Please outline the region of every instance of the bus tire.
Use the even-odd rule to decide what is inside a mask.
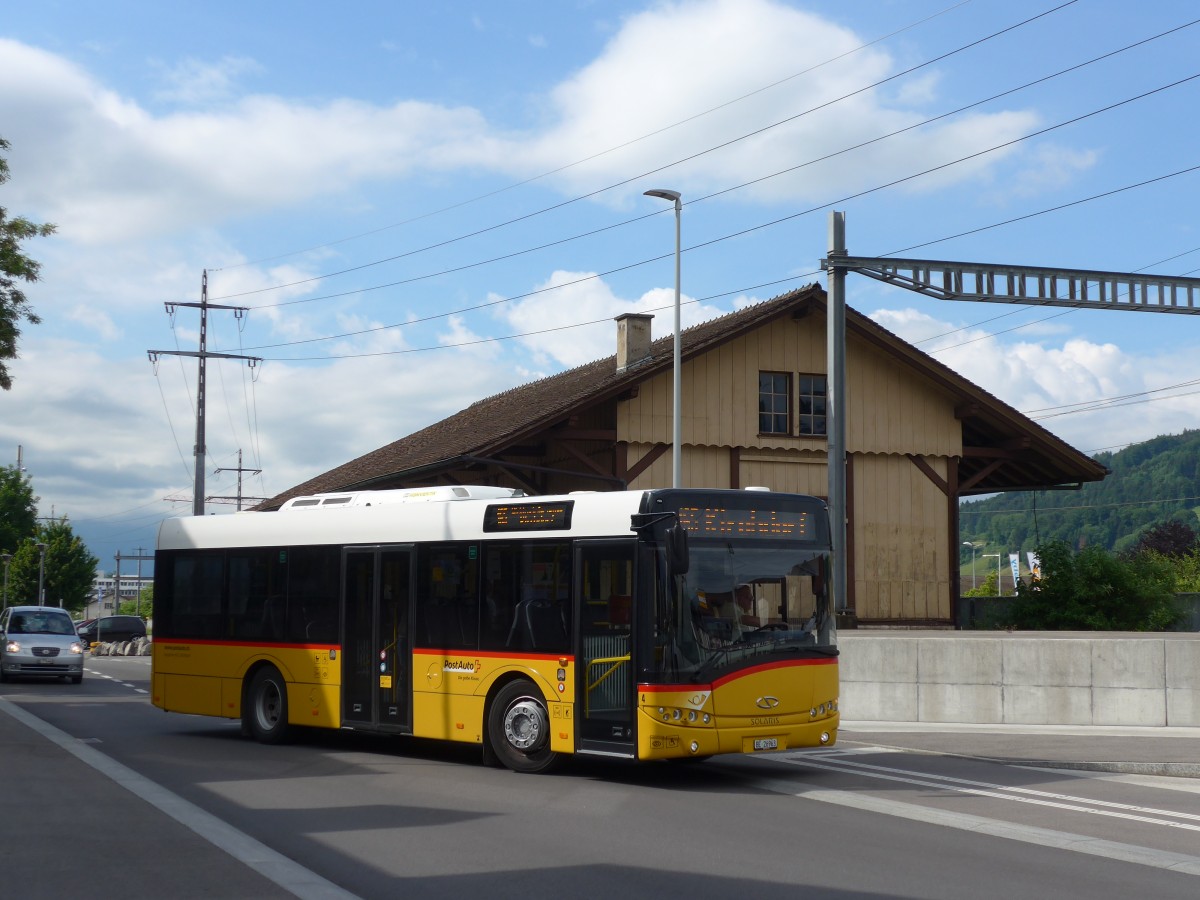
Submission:
[[[558,754],[550,750],[550,720],[546,705],[535,685],[526,679],[517,679],[504,685],[493,698],[488,717],[488,740],[495,755],[505,767],[519,773],[540,773],[551,769],[558,760]]]
[[[289,739],[291,730],[288,723],[288,711],[286,683],[278,670],[271,666],[264,666],[256,671],[248,686],[243,713],[243,726],[256,741],[266,744],[281,744]]]

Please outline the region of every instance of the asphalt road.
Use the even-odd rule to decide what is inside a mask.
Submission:
[[[213,817],[225,827],[221,871],[230,891],[195,896],[233,896],[232,884],[254,897],[254,878],[269,882],[260,895],[375,898],[469,895],[493,897],[746,897],[786,891],[808,897],[947,898],[1077,897],[1098,900],[1135,896],[1194,898],[1200,891],[1200,780],[1035,768],[883,745],[876,735],[843,734],[843,743],[827,751],[716,759],[700,764],[627,765],[573,760],[550,776],[524,776],[480,765],[477,749],[323,731],[278,748],[243,740],[237,723],[161,713],[148,702],[149,659],[95,658],[81,686],[35,682],[0,685],[0,696],[131,775],[121,780],[134,794],[154,794],[161,810],[175,798],[185,813],[165,824],[160,834],[178,850],[185,845],[173,829],[197,831],[190,812]],[[67,852],[84,873],[129,860],[128,872],[139,872],[138,856],[161,852],[142,824],[136,842],[122,839],[120,820],[111,822],[111,833],[90,834],[85,844],[96,861]],[[89,809],[88,828],[103,829],[95,804],[115,804],[110,774],[81,765],[72,792]],[[84,879],[90,896],[129,896],[107,877]],[[0,845],[30,839],[0,807]],[[221,854],[210,842],[197,841],[190,854]],[[952,753],[956,738],[946,735],[936,746]]]

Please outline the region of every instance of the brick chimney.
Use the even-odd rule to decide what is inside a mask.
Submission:
[[[650,357],[651,331],[652,314],[627,313],[616,317],[617,327],[617,343],[616,368],[618,372],[623,372],[644,362]]]

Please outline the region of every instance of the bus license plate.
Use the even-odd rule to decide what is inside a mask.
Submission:
[[[754,739],[753,744],[753,749],[756,751],[767,750],[774,750],[778,749],[778,738],[763,738],[761,739]]]

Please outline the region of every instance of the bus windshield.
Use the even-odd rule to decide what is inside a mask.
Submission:
[[[772,541],[692,540],[687,574],[672,574],[662,554],[658,568],[653,670],[646,675],[663,683],[708,683],[726,672],[778,658],[836,655],[832,605],[828,589],[828,555],[824,548],[801,548]]]

